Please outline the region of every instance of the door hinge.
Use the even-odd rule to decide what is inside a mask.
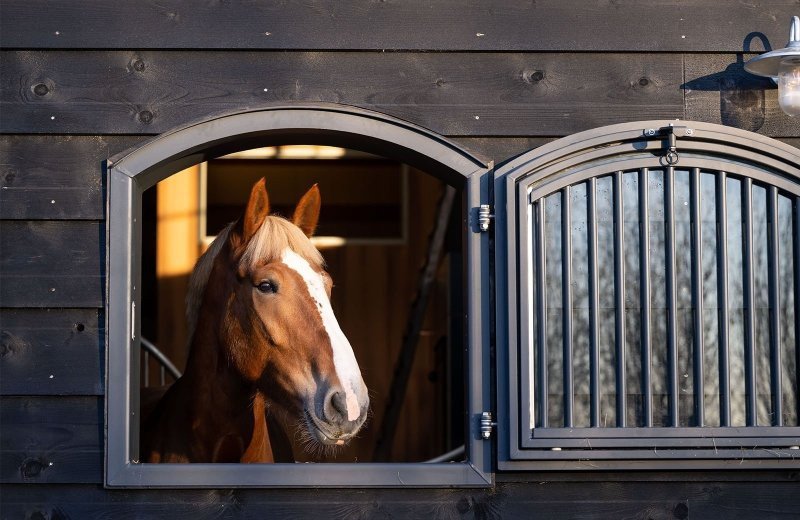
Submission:
[[[653,128],[646,128],[643,132],[646,137],[663,136],[667,136],[667,141],[665,145],[665,150],[663,158],[667,165],[671,166],[677,164],[679,157],[677,150],[677,137],[692,137],[694,134],[694,129],[684,125],[675,125],[671,123],[666,127],[662,127],[657,129]]]
[[[495,215],[491,212],[491,206],[487,204],[481,204],[478,209],[478,225],[480,232],[488,232],[491,222]]]
[[[481,415],[480,424],[480,431],[482,439],[487,440],[491,437],[493,430],[497,423],[492,420],[493,418],[492,413],[488,411],[484,411]]]

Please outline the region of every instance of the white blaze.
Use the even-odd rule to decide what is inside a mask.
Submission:
[[[334,368],[345,392],[348,420],[353,421],[359,418],[360,408],[356,392],[361,383],[361,374],[350,343],[342,331],[336,319],[329,301],[322,276],[311,268],[310,264],[302,257],[287,247],[282,254],[282,262],[289,267],[299,273],[307,285],[311,297],[316,304],[322,319],[323,325],[329,337],[332,347]]]

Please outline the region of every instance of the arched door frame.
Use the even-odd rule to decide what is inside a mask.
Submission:
[[[106,485],[116,487],[146,486],[151,487],[325,486],[344,487],[397,486],[428,487],[451,486],[486,486],[491,484],[491,451],[480,435],[480,414],[489,408],[491,394],[489,372],[490,312],[488,235],[478,231],[477,208],[490,202],[488,172],[493,166],[436,133],[395,118],[359,108],[321,103],[277,106],[226,115],[196,123],[161,135],[132,150],[111,158],[107,164],[107,300]],[[232,152],[262,146],[276,146],[291,144],[310,144],[348,147],[402,161],[465,190],[464,236],[467,259],[467,330],[468,432],[467,461],[460,463],[424,464],[301,464],[241,465],[197,464],[188,465],[140,464],[134,459],[138,453],[137,380],[133,377],[139,344],[139,297],[142,193],[163,179],[191,165]]]

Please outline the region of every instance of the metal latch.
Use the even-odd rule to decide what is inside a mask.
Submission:
[[[478,224],[480,232],[485,232],[489,229],[491,221],[495,216],[491,212],[491,206],[487,204],[481,204],[478,209]]]
[[[493,427],[497,425],[497,423],[493,421],[492,412],[484,411],[486,412],[482,412],[480,422],[480,430],[481,436],[484,440],[488,440],[491,436],[493,429]]]
[[[675,165],[679,160],[679,155],[677,151],[677,137],[690,137],[694,135],[694,131],[692,128],[682,125],[675,126],[672,122],[667,127],[663,127],[658,129],[651,128],[645,129],[643,133],[647,137],[653,137],[657,135],[667,136],[667,148],[664,155],[664,159],[667,165]]]

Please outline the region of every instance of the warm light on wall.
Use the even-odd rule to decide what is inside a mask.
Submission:
[[[229,154],[223,157],[229,159],[335,159],[343,157],[346,153],[346,149],[336,147],[313,145],[286,145],[288,146],[266,147],[245,150]]]
[[[765,53],[750,60],[744,65],[745,70],[753,74],[772,78],[778,85],[778,96],[781,109],[790,116],[800,115],[800,17],[794,15],[790,30],[790,39],[785,48]]]

